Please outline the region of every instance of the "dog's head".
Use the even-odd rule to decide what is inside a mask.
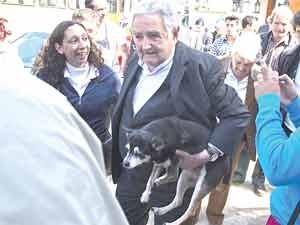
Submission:
[[[163,140],[160,138],[153,135],[152,133],[142,129],[134,130],[136,129],[130,130],[126,129],[127,134],[127,138],[128,142],[127,147],[128,151],[123,161],[123,166],[128,169],[131,169],[143,164],[152,162],[154,160],[162,157],[162,153],[165,146]]]

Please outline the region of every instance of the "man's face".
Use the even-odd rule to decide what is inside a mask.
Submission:
[[[234,38],[238,36],[238,24],[236,20],[227,20],[225,21],[226,29],[226,34],[227,36],[234,37]]]
[[[277,14],[273,19],[273,20],[271,24],[271,29],[273,36],[273,37],[275,41],[279,41],[283,39],[287,35],[291,28],[291,25],[289,20],[286,15]]]
[[[105,0],[94,0],[92,3],[92,9],[97,12],[97,15],[98,13],[100,23],[101,23],[106,14],[107,8],[107,1]]]
[[[71,64],[72,66],[77,67],[82,67],[86,66],[88,62],[88,58],[90,51],[90,42],[88,38],[88,34],[87,33],[81,25],[75,24],[66,29],[64,33],[64,38],[61,46],[57,42],[55,46],[57,51],[57,52],[65,56],[67,62]]]
[[[151,14],[147,15],[139,15],[135,16],[132,27],[133,40],[136,46],[138,55],[148,67],[151,70],[162,63],[169,57],[176,42],[176,38],[175,35],[167,31],[163,25],[162,18],[157,14]]]
[[[240,80],[241,80],[246,77],[246,76],[250,74],[251,69],[254,64],[254,62],[244,58],[245,57],[241,57],[238,53],[234,53],[232,57],[232,69],[235,76]]]

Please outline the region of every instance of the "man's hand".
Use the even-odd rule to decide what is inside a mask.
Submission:
[[[285,74],[279,77],[280,92],[281,100],[281,101],[284,105],[288,105],[297,95],[297,91],[295,86],[293,82],[289,76]]]
[[[262,95],[272,93],[280,95],[279,77],[277,72],[272,70],[265,66],[264,65],[261,69],[261,73],[257,74],[256,79],[256,80],[254,83],[255,91],[255,95],[256,99]]]
[[[201,152],[196,154],[190,154],[181,150],[176,150],[176,155],[179,161],[178,166],[183,169],[190,170],[194,169],[195,168],[200,167],[207,163],[209,159],[210,156],[206,149]]]

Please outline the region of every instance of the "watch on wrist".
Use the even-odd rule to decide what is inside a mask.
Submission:
[[[213,162],[215,161],[220,157],[224,155],[224,153],[215,146],[210,143],[208,143],[208,146],[207,151],[209,155],[209,157],[208,161]]]

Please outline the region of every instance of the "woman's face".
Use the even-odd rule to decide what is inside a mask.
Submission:
[[[65,56],[67,62],[71,64],[72,66],[77,67],[84,67],[86,66],[88,62],[88,58],[90,51],[91,44],[86,31],[83,27],[77,24],[75,24],[66,29],[64,33],[64,38],[61,45],[57,43],[55,45],[57,52]]]

